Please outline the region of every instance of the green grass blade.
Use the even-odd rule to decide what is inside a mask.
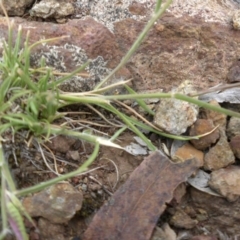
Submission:
[[[144,101],[145,100],[139,99],[138,98],[138,93],[136,93],[133,89],[126,85],[125,86],[125,87],[130,94],[136,94],[136,96],[135,100],[141,108],[151,115],[155,116],[153,115],[155,115],[154,111],[151,110]]]

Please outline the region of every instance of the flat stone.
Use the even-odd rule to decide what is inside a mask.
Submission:
[[[220,130],[220,138],[216,144],[216,145],[211,148],[205,155],[204,160],[204,169],[207,170],[217,170],[228,166],[229,165],[234,163],[235,162],[235,158],[233,153],[230,147],[224,130]]]
[[[32,196],[24,198],[23,203],[22,201],[24,207],[27,211],[31,217],[38,217],[40,216],[47,219],[52,223],[66,223],[74,216],[76,212],[80,210],[82,206],[82,201],[83,197],[81,192],[75,189],[73,186],[66,182],[62,182],[64,183],[59,183],[52,186]]]
[[[193,159],[194,158],[198,161],[199,167],[202,167],[203,165],[204,153],[201,151],[195,148],[189,143],[186,142],[184,145],[177,149],[173,155],[171,157],[173,161],[178,162],[183,162],[189,159]]]
[[[201,135],[210,132],[212,133],[207,134],[207,135],[195,140],[195,139],[189,141],[194,145],[195,148],[200,150],[204,150],[209,147],[216,142],[219,138],[220,136],[219,131],[217,128],[215,131],[211,132],[214,128],[215,127],[212,120],[208,119],[199,119],[191,126],[189,134],[191,136],[196,136]]]
[[[231,166],[224,169],[220,169],[212,172],[211,177],[208,183],[210,187],[220,194],[227,198],[228,201],[235,201],[239,198],[240,194],[240,170],[239,166]]]
[[[240,37],[240,30],[233,33],[229,15],[229,25],[211,22],[207,22],[198,15],[191,17],[187,15],[187,11],[180,17],[173,17],[171,7],[169,12],[164,14],[159,20],[134,56],[132,57],[128,66],[134,77],[134,84],[136,89],[141,90],[163,89],[164,91],[168,91],[177,86],[186,79],[190,80],[197,89],[206,89],[224,82],[230,66],[238,59]],[[114,32],[122,49],[128,50],[131,44],[143,28],[145,24],[132,19],[125,19],[114,24],[115,28]],[[230,44],[226,44],[226,39],[228,39]],[[129,27],[135,31],[128,31]],[[187,4],[181,1],[180,5]],[[180,11],[180,7],[175,7]],[[195,6],[194,2],[191,6]]]
[[[240,135],[239,135],[232,137],[230,142],[230,146],[235,156],[239,159],[240,159]]]

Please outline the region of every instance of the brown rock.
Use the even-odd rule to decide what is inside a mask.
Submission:
[[[199,222],[195,219],[193,219],[181,209],[178,209],[175,213],[170,220],[170,224],[178,228],[190,229],[197,225],[198,223]]]
[[[60,72],[71,72],[84,63],[89,59],[93,60],[84,74],[89,73],[90,77],[83,77],[77,76],[68,81],[61,89],[65,91],[77,92],[90,90],[114,68],[120,61],[123,55],[119,48],[114,35],[104,26],[100,23],[96,22],[93,18],[88,17],[83,20],[76,19],[70,20],[64,24],[56,24],[48,22],[48,24],[44,24],[41,22],[30,22],[20,18],[14,18],[15,25],[14,37],[16,36],[17,28],[21,24],[23,31],[23,41],[25,41],[27,31],[30,29],[29,45],[41,39],[46,39],[59,37],[68,35],[68,37],[53,41],[46,44],[47,45],[40,44],[33,49],[31,56],[31,64],[34,66],[38,66],[41,58],[44,57],[46,61],[47,66],[53,67]],[[117,81],[120,79],[127,79],[131,76],[126,67],[123,67],[116,75],[112,81]],[[1,37],[7,38],[7,23],[3,17],[0,21],[0,27]]]
[[[81,192],[74,189],[68,182],[62,182],[64,183],[59,183],[52,186],[30,197],[26,197],[23,201],[23,205],[31,217],[37,217],[41,216],[47,219],[53,223],[65,223],[69,221],[75,214],[75,213],[81,209],[83,196]]]
[[[214,125],[212,120],[208,119],[199,119],[191,126],[189,134],[191,136],[196,136],[207,133],[213,130],[215,126]],[[200,150],[203,150],[209,147],[216,142],[219,138],[220,137],[218,128],[215,131],[197,140],[190,140],[190,141],[194,146],[196,148]]]
[[[165,13],[158,23],[162,26],[160,31],[153,29],[134,56],[131,59],[128,67],[134,76],[134,81],[135,87],[139,90],[163,89],[165,91],[169,91],[174,87],[178,86],[184,79],[189,79],[194,85],[200,89],[205,89],[223,82],[230,66],[238,57],[238,51],[240,39],[240,31],[233,34],[231,25],[215,23],[208,23],[200,17],[190,17],[185,15],[176,19],[171,13]],[[144,28],[144,23],[130,19],[126,19],[115,23],[115,35],[122,50],[127,51],[140,32]],[[225,42],[226,37],[232,45]],[[129,32],[129,28],[134,30]],[[223,60],[228,58],[228,62]]]
[[[220,138],[215,146],[214,146],[205,154],[204,161],[204,169],[207,170],[216,170],[227,166],[234,163],[235,162],[235,158],[233,153],[230,147],[224,130],[220,130]]]
[[[236,136],[232,138],[231,137],[230,145],[233,152],[236,157],[240,159],[240,135],[238,135]]]
[[[3,0],[2,2],[9,16],[22,16],[25,12],[26,8],[33,4],[34,2],[34,0]],[[1,8],[0,9],[0,14],[3,14],[3,12]]]
[[[173,197],[174,202],[178,203],[177,204],[181,202],[182,198],[183,198],[187,191],[186,188],[186,184],[184,183],[182,183],[174,190]]]
[[[141,3],[136,1],[133,1],[129,6],[129,10],[132,14],[136,15],[145,16],[147,14],[147,10],[146,6],[143,6],[145,5]]]
[[[218,238],[221,239],[227,239],[227,235],[232,237],[239,233],[239,225],[237,224],[240,218],[240,198],[234,202],[230,202],[223,198],[214,196],[195,189],[191,187],[191,201],[183,204],[183,206],[190,205],[194,207],[198,212],[198,209],[204,209],[208,214],[209,218],[204,220],[203,222],[199,222],[199,225],[203,224],[206,229],[211,229],[211,234],[217,236],[218,236],[220,231],[224,236],[225,234],[225,238]],[[194,229],[197,230],[197,228]]]
[[[236,61],[230,68],[228,73],[227,76],[227,81],[230,83],[239,82],[240,80],[240,61]]]
[[[240,135],[240,119],[235,117],[231,117],[227,127],[227,135],[230,139],[235,136],[238,135]]]
[[[203,166],[203,162],[204,156],[203,152],[195,148],[190,144],[188,143],[186,143],[177,150],[176,151],[172,157],[172,160],[177,162],[181,162],[186,161],[186,160],[195,158],[198,162],[199,163],[199,167],[201,167]]]
[[[214,126],[218,126],[218,125],[223,128],[227,127],[226,126],[227,120],[227,116],[224,114],[214,111],[202,108],[201,113],[204,117],[205,119],[209,119],[213,121]],[[213,100],[208,103],[214,106],[221,107],[217,101]]]
[[[65,240],[66,238],[64,237],[65,229],[62,225],[58,224],[55,224],[43,218],[40,218],[38,222],[38,228],[40,233],[41,239],[50,240]]]
[[[63,136],[64,135],[59,135],[55,137],[50,140],[52,141],[47,144],[49,148],[55,151],[63,153],[67,153],[71,147],[72,146],[76,143],[77,139],[73,137]]]
[[[169,240],[176,240],[177,238],[176,234],[171,228],[168,224],[169,223],[165,223],[162,227],[163,228],[157,227],[155,228],[153,232],[152,236],[150,240],[162,240],[160,239]]]
[[[222,195],[228,199],[228,201],[235,201],[239,198],[240,194],[240,170],[239,166],[231,166],[227,168],[214,171],[211,173],[211,177],[209,181],[209,186],[217,192]]]

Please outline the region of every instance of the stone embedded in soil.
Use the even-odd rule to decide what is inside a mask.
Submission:
[[[34,0],[3,0],[3,3],[6,10],[9,16],[22,16],[25,12],[26,8],[33,4],[34,2]],[[2,14],[4,15],[2,8],[0,6],[0,14]]]
[[[40,218],[37,226],[39,230],[40,239],[49,240],[64,240],[66,239],[64,236],[65,232],[65,228],[61,225],[59,224],[55,224],[43,218]]]
[[[240,135],[240,118],[235,117],[231,117],[227,127],[227,135],[230,139],[235,136],[238,135]]]
[[[227,119],[227,115],[218,112],[203,108],[201,111],[201,116],[202,114],[204,119],[209,119],[213,121],[214,126],[218,126],[218,125],[223,128],[226,128]],[[217,101],[213,100],[208,103],[210,104],[217,107],[221,107],[219,103]]]
[[[162,239],[167,240],[176,240],[177,238],[176,234],[171,228],[168,223],[165,223],[161,228],[159,227],[155,227],[154,231],[153,232],[152,236],[150,240],[158,240]]]
[[[71,147],[72,146],[77,142],[77,139],[73,137],[63,136],[64,135],[59,135],[55,137],[51,139],[52,140],[48,143],[47,144],[50,149],[61,153],[67,153]]]
[[[66,158],[70,160],[79,161],[80,159],[80,155],[78,151],[67,151]]]
[[[198,222],[196,219],[192,219],[189,215],[182,210],[181,209],[177,209],[177,210],[171,218],[169,223],[175,227],[179,228],[190,229],[194,228],[198,223]]]
[[[211,234],[218,236],[220,231],[223,234],[227,235],[233,239],[233,236],[239,234],[239,224],[238,224],[240,217],[240,198],[234,202],[229,202],[226,198],[214,196],[195,189],[196,188],[190,188],[190,197],[184,202],[182,204],[183,208],[186,204],[189,206],[193,206],[197,213],[201,216],[201,211],[203,210],[207,212],[208,218],[201,221],[199,219],[199,226],[203,226],[207,229],[211,229]],[[197,226],[194,230],[198,230]],[[228,239],[226,238],[218,238],[221,239]]]
[[[240,194],[240,167],[238,166],[231,166],[224,169],[220,169],[212,172],[211,177],[208,183],[210,187],[223,196],[229,201],[235,201],[239,198]]]
[[[186,185],[185,183],[181,183],[174,191],[173,195],[173,199],[172,200],[177,203],[180,203],[182,199],[186,193],[187,192]]]
[[[81,209],[83,197],[82,192],[76,190],[73,186],[66,182],[62,182],[64,183],[59,183],[52,186],[30,197],[26,197],[23,201],[23,205],[31,217],[42,217],[47,219],[53,223],[65,223],[69,221],[75,214],[75,213]]]
[[[234,62],[232,66],[231,66],[227,75],[227,79],[229,83],[240,82],[240,61],[235,61],[237,62]]]
[[[236,30],[240,30],[240,11],[238,10],[237,9],[232,18],[233,29],[234,28]]]
[[[199,119],[191,126],[189,134],[191,136],[196,136],[207,133],[213,130],[215,126],[214,125],[212,120],[208,119]],[[217,128],[216,130],[209,134],[208,134],[205,136],[195,140],[195,139],[189,141],[194,145],[195,148],[200,150],[204,150],[209,147],[213,144],[218,140],[220,136],[219,131]]]
[[[204,156],[203,152],[195,148],[189,143],[185,143],[183,146],[179,147],[171,157],[174,162],[181,162],[186,161],[186,160],[195,158],[198,162],[199,167],[201,167],[203,166],[203,162]]]
[[[216,144],[216,145],[211,148],[210,149],[205,155],[204,158],[204,169],[207,170],[217,170],[228,166],[229,165],[234,163],[235,161],[235,157],[231,149],[229,144],[224,130],[220,129],[220,138]]]
[[[232,139],[231,137],[230,146],[235,156],[239,159],[240,159],[240,135],[236,135],[238,136],[234,136]]]

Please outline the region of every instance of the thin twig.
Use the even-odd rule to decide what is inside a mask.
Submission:
[[[188,96],[193,97],[202,95],[213,92],[221,92],[227,89],[238,88],[240,87],[240,83],[239,82],[237,83],[230,84],[218,85],[217,86],[207,89],[208,90],[203,90],[196,93],[192,93],[188,94]]]

